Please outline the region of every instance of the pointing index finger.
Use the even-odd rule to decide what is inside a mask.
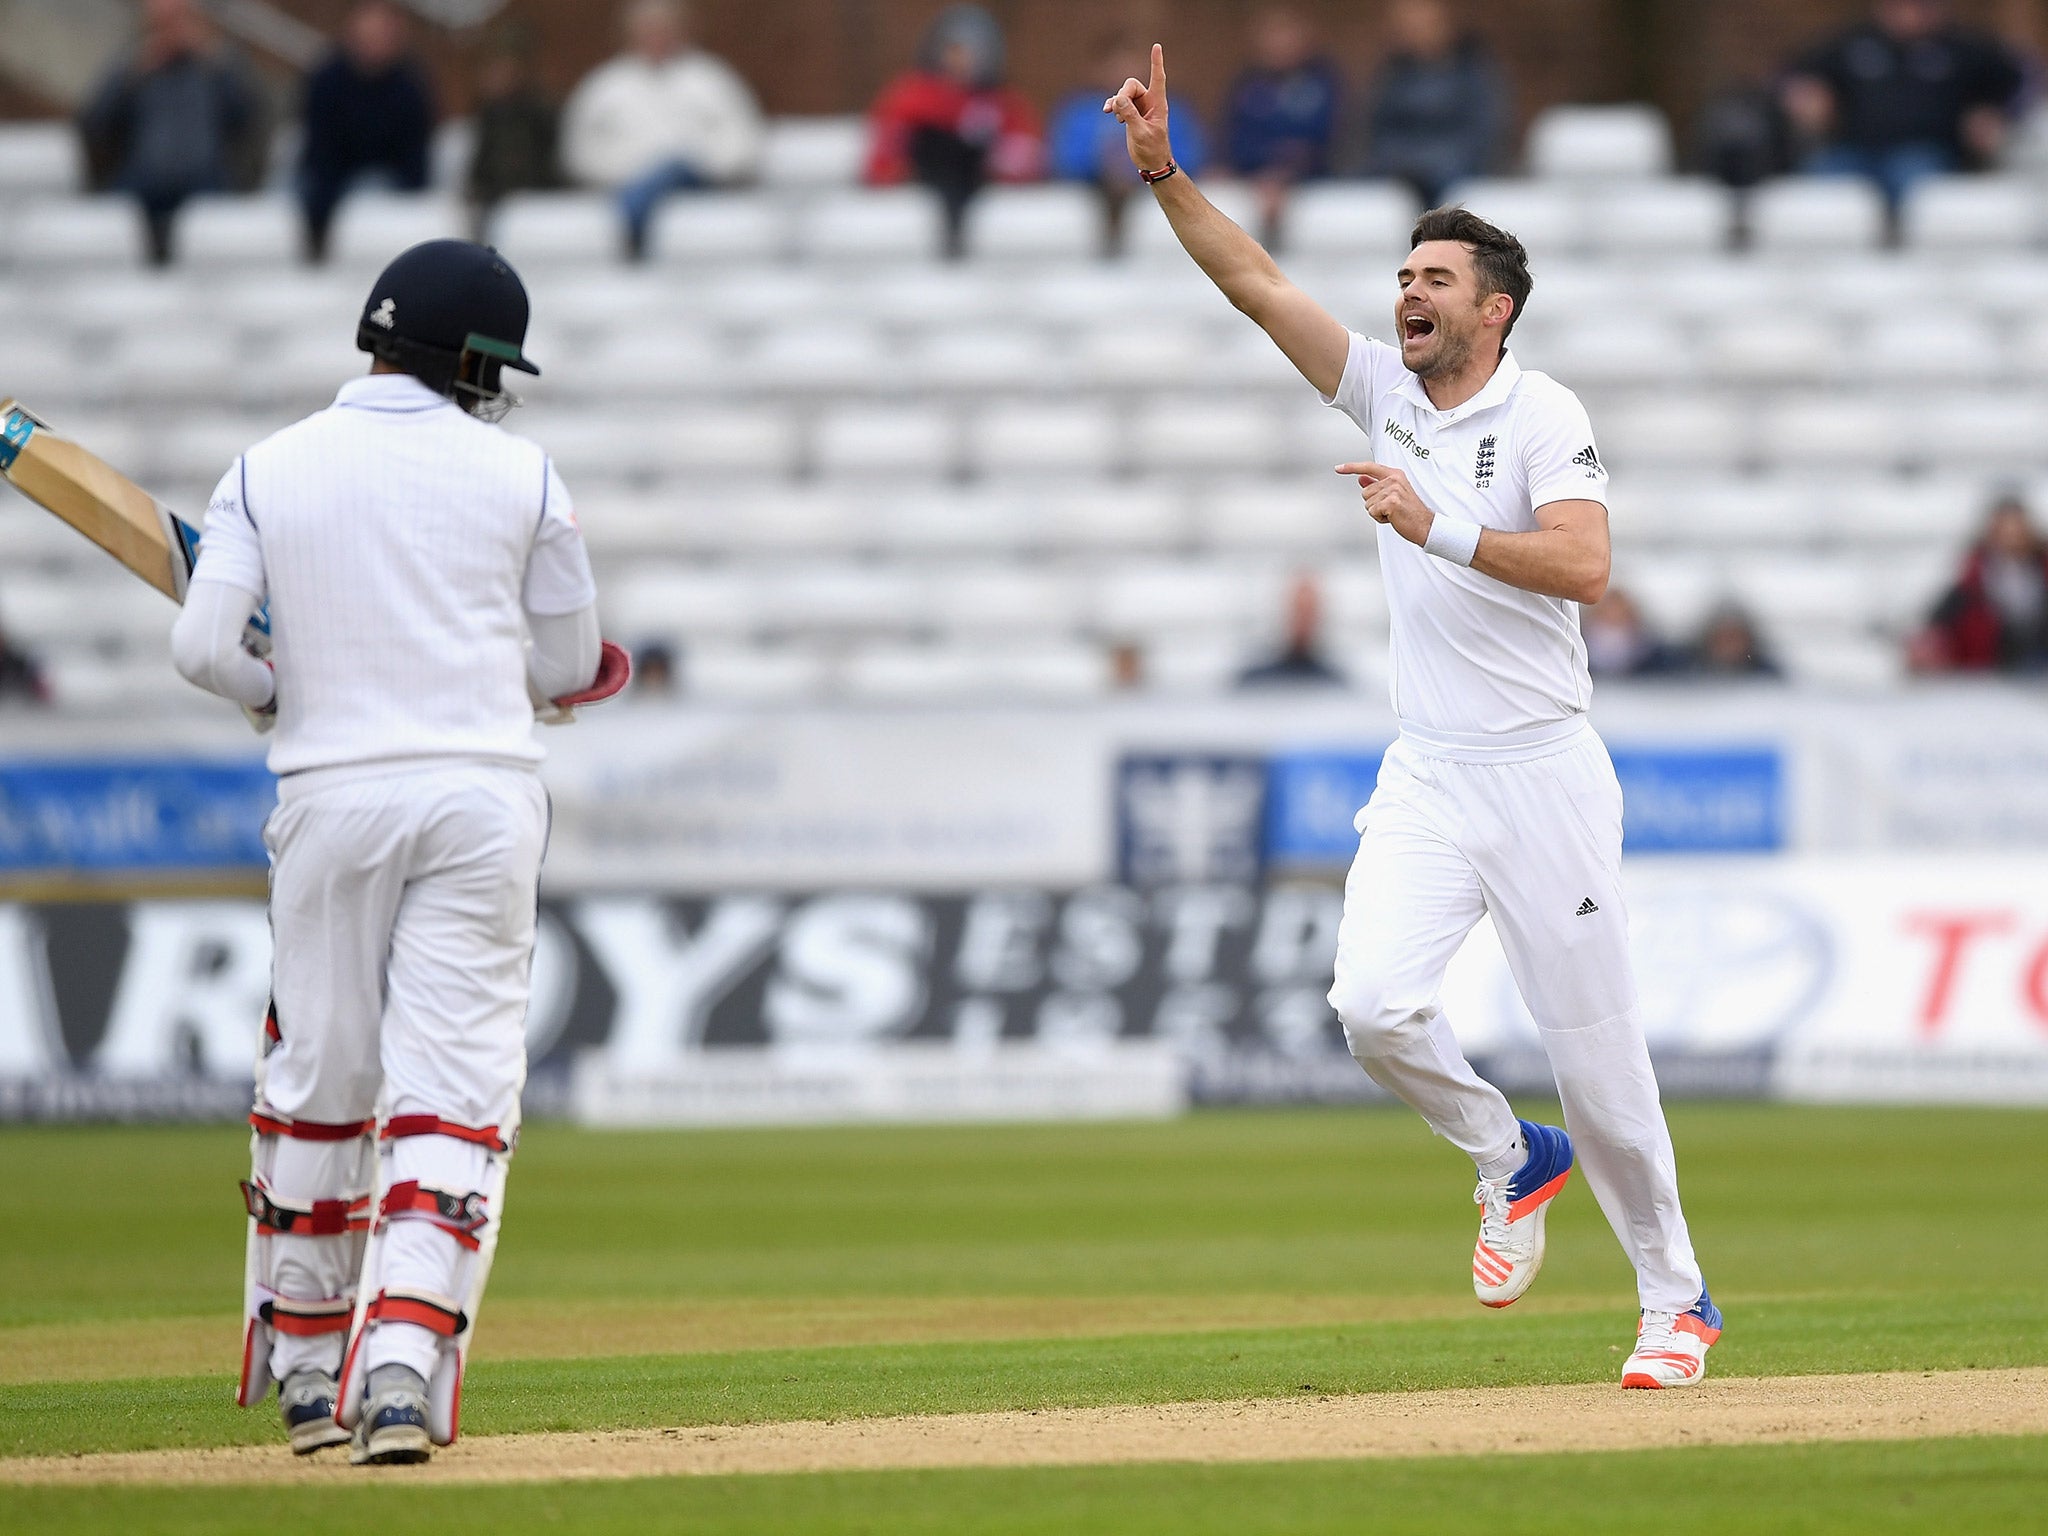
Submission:
[[[1166,86],[1166,77],[1162,44],[1156,43],[1152,46],[1149,92],[1156,96],[1164,93]]]
[[[1335,472],[1341,475],[1352,476],[1376,481],[1388,478],[1395,472],[1386,467],[1372,462],[1342,464],[1336,467]]]

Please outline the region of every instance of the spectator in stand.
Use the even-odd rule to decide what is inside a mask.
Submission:
[[[1398,0],[1388,14],[1391,51],[1367,93],[1364,154],[1358,168],[1367,176],[1399,179],[1412,185],[1429,208],[1441,204],[1447,189],[1459,181],[1486,173],[1495,166],[1507,124],[1509,100],[1506,82],[1488,46],[1475,34],[1461,33],[1447,0]]]
[[[16,700],[34,703],[50,703],[51,694],[41,666],[31,654],[17,647],[4,630],[0,630],[0,700]]]
[[[1908,645],[1908,662],[1915,671],[2034,672],[2048,665],[2048,550],[2025,505],[2017,496],[2005,496],[1992,507],[1980,538],[1967,554],[1957,579],[1939,600],[1926,627]]]
[[[172,226],[177,209],[194,194],[248,189],[260,176],[264,117],[258,93],[240,61],[222,47],[195,0],[145,0],[140,42],[113,65],[96,86],[77,118],[96,187],[130,194],[139,202],[148,222],[152,259],[160,265],[170,259]]]
[[[309,251],[315,260],[324,259],[334,212],[345,196],[356,190],[422,191],[428,184],[430,144],[437,112],[427,74],[412,53],[408,18],[391,0],[362,0],[345,17],[340,45],[308,75],[305,94],[304,135],[299,180]]]
[[[1252,65],[1235,80],[1228,94],[1226,133],[1228,165],[1236,174],[1256,182],[1264,233],[1271,236],[1288,193],[1296,183],[1328,174],[1343,88],[1335,63],[1318,51],[1315,33],[1303,13],[1288,6],[1274,6],[1256,14],[1251,31]]]
[[[634,697],[673,699],[680,692],[674,650],[668,643],[656,641],[642,645],[634,659],[632,682]]]
[[[562,153],[569,176],[580,184],[613,192],[618,199],[633,253],[643,253],[649,224],[660,201],[671,193],[739,184],[755,175],[763,148],[764,126],[758,102],[745,80],[724,60],[696,46],[689,9],[675,0],[638,0],[623,12],[627,49],[591,73],[575,90],[565,108]]]
[[[1710,613],[1688,660],[1692,675],[1703,678],[1779,678],[1783,670],[1770,653],[1747,610],[1731,599],[1718,604]]]
[[[1793,61],[1781,90],[1785,111],[1797,131],[1816,147],[1804,165],[1812,174],[1864,176],[1878,183],[1895,209],[1914,182],[1929,175],[1981,168],[1993,161],[2007,140],[2026,80],[2019,59],[1995,37],[1955,25],[1948,0],[1877,0],[1872,17]]]
[[[1620,586],[1611,583],[1601,601],[1581,610],[1581,625],[1591,675],[1601,678],[1666,675],[1684,669],[1685,657],[1655,634],[1632,595]]]
[[[914,180],[934,190],[945,209],[947,254],[957,256],[962,251],[965,211],[986,182],[1028,182],[1041,177],[1044,158],[1043,130],[1035,107],[1005,81],[1006,45],[999,23],[980,5],[950,6],[932,23],[921,42],[917,65],[888,84],[870,109],[870,148],[864,178],[869,185],[894,185]]]
[[[1278,686],[1348,686],[1348,680],[1324,655],[1322,632],[1322,604],[1320,584],[1312,573],[1298,573],[1288,591],[1285,640],[1282,650],[1271,659],[1248,668],[1238,678],[1238,687],[1251,689]]]
[[[531,34],[522,26],[510,24],[496,34],[479,70],[475,122],[475,144],[466,179],[467,197],[476,208],[486,212],[511,192],[554,190],[562,185],[558,153],[558,113],[533,76]]]
[[[1104,97],[1114,94],[1148,50],[1127,34],[1108,38],[1101,49],[1092,82],[1078,87],[1062,99],[1052,113],[1048,137],[1049,174],[1056,179],[1092,185],[1102,197],[1108,217],[1112,251],[1120,244],[1121,216],[1128,197],[1141,184],[1125,144],[1124,127],[1102,109]],[[1173,106],[1174,151],[1177,164],[1192,177],[1201,175],[1208,160],[1206,132],[1192,103]]]

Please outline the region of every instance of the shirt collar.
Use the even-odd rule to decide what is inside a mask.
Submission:
[[[334,405],[395,413],[412,413],[440,407],[453,407],[453,402],[431,389],[414,376],[407,374],[372,374],[356,377],[346,382],[337,393]]]
[[[1416,374],[1408,373],[1398,387],[1398,391],[1425,410],[1437,416],[1443,425],[1451,425],[1505,402],[1523,373],[1512,353],[1504,350],[1498,368],[1480,391],[1467,401],[1448,410],[1439,410],[1431,401],[1422,380]]]

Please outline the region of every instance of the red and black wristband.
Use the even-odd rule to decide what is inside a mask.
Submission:
[[[1140,167],[1138,171],[1142,181],[1149,185],[1168,179],[1178,173],[1179,169],[1176,161],[1170,159],[1163,168],[1156,170],[1146,170]]]

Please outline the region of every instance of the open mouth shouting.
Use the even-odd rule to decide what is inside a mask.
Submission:
[[[1433,318],[1421,312],[1410,312],[1402,317],[1402,345],[1425,342],[1436,334],[1437,326]]]

